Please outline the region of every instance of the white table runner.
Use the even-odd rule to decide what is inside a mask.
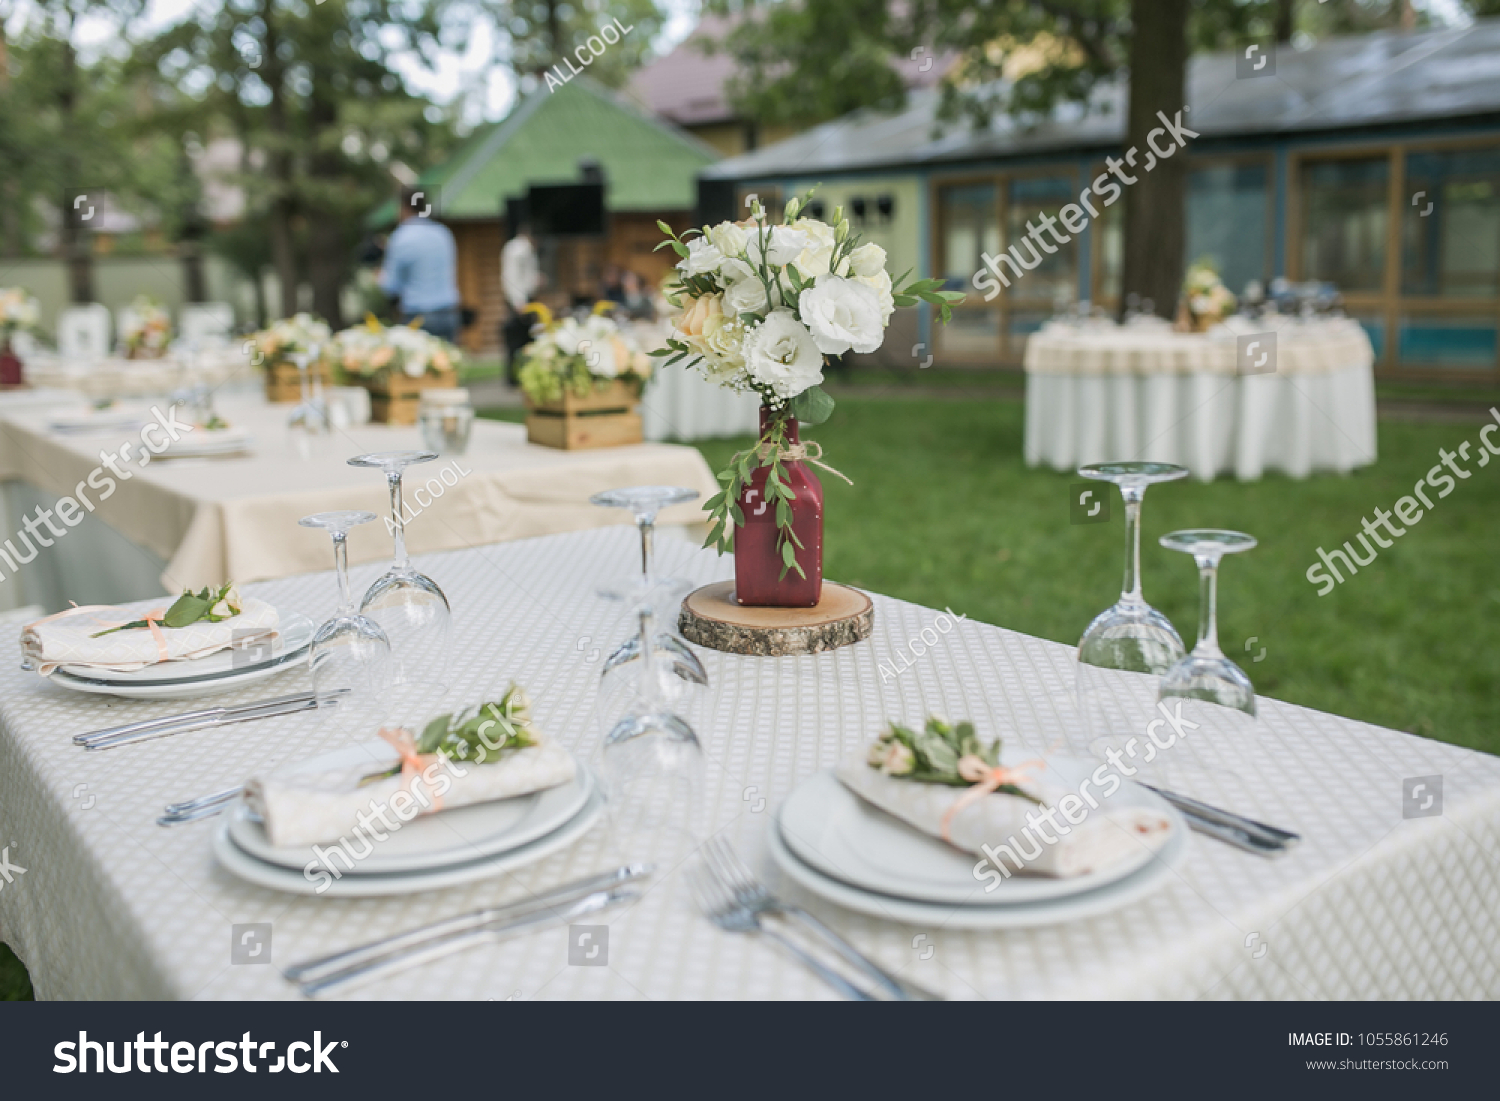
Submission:
[[[1304,834],[1298,850],[1274,862],[1193,835],[1187,860],[1161,892],[1111,915],[1054,927],[991,934],[913,927],[857,916],[786,889],[892,969],[958,998],[1415,998],[1500,997],[1500,759],[1265,699],[1255,735],[1196,733],[1179,786],[1188,793]],[[230,964],[231,925],[272,922],[274,963],[282,965],[567,881],[610,865],[614,853],[601,826],[570,851],[489,882],[407,898],[340,901],[289,896],[247,885],[214,866],[208,847],[213,821],[163,830],[152,823],[164,804],[226,787],[269,765],[328,750],[338,739],[306,717],[280,718],[89,754],[69,744],[73,732],[174,711],[174,706],[75,697],[19,671],[14,661],[0,664],[0,844],[25,871],[0,890],[0,933],[28,965],[41,998],[288,998],[295,994],[274,967]],[[765,871],[762,835],[781,800],[809,775],[865,742],[887,721],[941,713],[1037,750],[1061,740],[1081,752],[1067,702],[1072,648],[966,620],[898,676],[881,673],[937,613],[876,595],[875,634],[867,643],[816,656],[763,659],[700,651],[712,681],[711,714],[699,723],[707,757],[709,822]],[[542,728],[584,755],[598,740],[590,714],[600,659],[623,632],[611,608],[591,595],[598,580],[630,572],[635,544],[630,530],[607,529],[428,556],[419,562],[451,595],[462,652],[450,687],[475,696],[514,677],[533,691]],[[819,998],[832,996],[817,980],[764,943],[718,931],[695,913],[680,871],[668,871],[636,907],[589,921],[610,926],[608,966],[569,966],[563,929],[471,951],[354,992],[368,998]],[[256,585],[250,591],[320,616],[332,609],[333,578],[321,574]],[[663,566],[701,583],[730,576],[730,561],[670,540],[660,547]],[[1442,816],[1403,818],[1403,778],[1442,775]],[[1150,710],[1150,680],[1120,673],[1120,705]],[[299,672],[229,698],[237,701],[295,690]],[[379,568],[355,570],[358,588]]]

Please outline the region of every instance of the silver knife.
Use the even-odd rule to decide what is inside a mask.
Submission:
[[[74,743],[86,749],[103,749],[169,735],[277,715],[314,709],[322,702],[335,701],[349,693],[350,689],[336,689],[319,696],[311,692],[229,707],[218,707],[119,726],[73,736]]]
[[[1194,829],[1246,850],[1264,855],[1276,855],[1287,851],[1301,841],[1300,835],[1202,802],[1183,795],[1146,784],[1142,785],[1160,796],[1184,814]]]
[[[598,912],[622,902],[634,901],[640,897],[638,890],[618,889],[590,893],[562,908],[547,907],[505,920],[493,921],[470,929],[427,938],[408,948],[383,955],[371,961],[355,964],[314,979],[303,979],[297,983],[304,996],[315,997],[333,988],[355,982],[363,982],[435,960],[475,945],[501,939],[506,936],[566,924],[583,915]]]
[[[611,871],[590,876],[541,894],[501,906],[476,910],[333,954],[288,967],[283,973],[288,980],[301,983],[311,981],[434,939],[468,931],[493,923],[534,914],[574,902],[589,895],[651,876],[655,866],[647,864],[627,864]]]

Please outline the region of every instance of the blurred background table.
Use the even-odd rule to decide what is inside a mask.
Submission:
[[[1372,345],[1361,326],[1349,319],[1232,318],[1207,334],[1176,333],[1165,325],[1051,324],[1029,338],[1025,355],[1027,390],[1024,452],[1027,464],[1071,471],[1087,463],[1120,460],[1163,461],[1187,466],[1202,481],[1230,473],[1242,480],[1256,480],[1268,469],[1299,478],[1325,471],[1343,473],[1376,460],[1376,435]],[[1275,350],[1257,374],[1241,369],[1241,341],[1274,332]],[[1252,352],[1255,362],[1265,349]]]
[[[85,488],[96,508],[14,574],[0,560],[0,608],[37,603],[50,612],[77,603],[115,603],[203,585],[274,578],[328,568],[328,543],[296,525],[299,516],[336,509],[364,509],[388,518],[389,496],[382,477],[347,465],[346,458],[366,452],[422,447],[419,429],[374,424],[338,430],[301,448],[287,426],[288,406],[274,406],[251,394],[217,400],[216,409],[232,426],[248,430],[254,438],[250,454],[218,458],[155,458],[146,465],[119,463],[130,475],[110,496]],[[697,449],[658,443],[568,453],[529,444],[523,426],[476,420],[467,453],[413,468],[406,477],[407,541],[412,553],[460,548],[631,521],[628,515],[588,504],[591,493],[632,484],[671,484],[694,488],[704,501],[717,490],[713,475]],[[88,434],[64,434],[48,429],[52,405],[32,401],[0,407],[0,481],[4,490],[3,538],[12,538],[38,507],[51,508],[101,465],[100,451],[116,452],[129,439],[139,447],[139,430],[120,429]],[[352,563],[381,561],[392,553],[388,523],[357,528],[348,541]],[[664,510],[663,525],[698,524],[704,516],[697,504]]]

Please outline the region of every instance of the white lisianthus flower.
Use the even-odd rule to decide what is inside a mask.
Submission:
[[[577,354],[580,340],[585,338],[585,334],[575,319],[568,317],[562,321],[552,335],[556,347],[562,354],[571,356]]]
[[[727,284],[733,284],[749,279],[758,279],[757,273],[744,261],[734,258],[726,258],[720,266],[719,273],[722,280]]]
[[[723,305],[726,312],[734,316],[747,312],[762,313],[766,311],[769,305],[765,286],[758,277],[746,279],[731,284],[723,297]]]
[[[710,229],[707,235],[709,242],[726,258],[736,257],[745,250],[748,238],[747,231],[735,223],[726,221]]]
[[[813,243],[807,232],[789,226],[773,226],[764,231],[757,227],[747,233],[746,253],[752,266],[758,268],[762,260],[762,247],[765,246],[765,262],[772,267],[780,268],[793,261]]]
[[[884,248],[872,243],[866,243],[853,250],[849,257],[853,274],[858,277],[871,278],[885,271],[887,257]]]
[[[743,352],[746,367],[752,379],[769,388],[780,398],[789,399],[822,382],[822,356],[811,334],[789,309],[772,310],[763,323],[750,330],[744,341]]]
[[[882,326],[887,325],[895,307],[893,296],[892,281],[888,272],[882,268],[875,275],[867,277],[856,275],[855,281],[872,288],[876,292],[879,302]]]
[[[796,258],[794,262],[798,271],[804,279],[810,279],[829,273],[832,256],[836,246],[834,230],[823,222],[803,217],[795,222],[793,228],[808,235],[810,242]]]
[[[799,311],[820,351],[827,354],[838,354],[851,350],[865,354],[877,350],[883,341],[883,326],[880,309],[880,301],[875,289],[855,280],[834,276],[822,276],[814,287],[804,290],[799,301]]]
[[[678,269],[688,276],[711,274],[717,272],[725,256],[708,240],[699,237],[688,242],[689,255],[677,265]]]

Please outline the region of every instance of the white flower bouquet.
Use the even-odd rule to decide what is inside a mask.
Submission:
[[[140,295],[131,304],[127,323],[122,334],[127,358],[158,358],[164,355],[172,334],[170,314],[160,302],[147,295]]]
[[[339,332],[334,338],[336,362],[348,373],[363,378],[374,377],[383,372],[398,372],[412,378],[419,378],[428,373],[441,373],[456,368],[463,358],[457,347],[415,326],[385,327],[371,314],[363,324]]]
[[[538,302],[527,307],[542,318],[533,331],[533,341],[522,349],[518,379],[524,393],[538,405],[558,402],[566,391],[581,398],[616,381],[630,385],[638,396],[654,370],[650,356],[641,350],[631,334],[602,312],[611,303],[598,303],[590,316],[581,322],[571,317],[554,319],[549,309]]]
[[[331,329],[326,323],[302,311],[290,318],[280,319],[250,338],[246,350],[253,353],[255,363],[270,366],[292,363],[291,355],[308,354],[318,359],[324,358],[330,350],[332,339]]]
[[[1235,309],[1237,302],[1236,296],[1225,286],[1212,262],[1206,259],[1201,259],[1190,266],[1184,280],[1183,296],[1191,327],[1198,331],[1204,331],[1221,321]]]
[[[0,343],[6,342],[14,332],[32,330],[38,323],[40,310],[38,301],[23,288],[0,288]]]
[[[725,488],[706,503],[713,524],[707,545],[731,551],[734,527],[745,525],[739,500],[755,469],[770,467],[764,490],[766,503],[775,507],[784,569],[804,573],[794,554],[790,502],[794,499],[783,470],[790,419],[813,425],[825,422],[835,403],[821,388],[825,357],[880,349],[893,310],[926,301],[939,309],[944,324],[964,295],[943,290],[942,279],[891,280],[881,246],[861,242],[837,208],[831,224],[799,215],[811,195],[788,202],[783,224],[769,224],[763,206],[754,201],[749,219],[689,231],[680,238],[663,221],[657,224],[680,259],[668,299],[681,312],[666,348],[650,353],[697,369],[710,380],[732,390],[757,393],[768,412],[767,427],[755,449],[736,455],[718,478]]]

